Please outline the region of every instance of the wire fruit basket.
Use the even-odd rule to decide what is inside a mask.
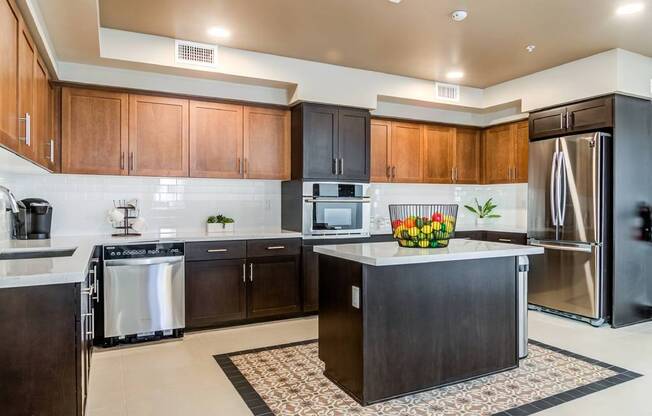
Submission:
[[[390,216],[393,235],[401,247],[418,248],[432,248],[447,247],[450,239],[454,234],[457,217],[458,208],[457,204],[398,204],[389,206]]]

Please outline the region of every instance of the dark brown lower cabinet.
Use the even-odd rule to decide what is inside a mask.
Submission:
[[[210,327],[226,322],[244,319],[246,315],[245,259],[236,259],[234,260],[214,260],[186,262],[186,326],[191,328]]]
[[[94,279],[90,273],[85,283],[59,284],[0,289],[0,333],[4,334],[0,346],[0,414],[7,416],[45,415],[50,416],[83,416],[86,403],[94,332],[93,313],[93,297],[97,294],[93,289]]]
[[[300,284],[300,266],[298,256],[284,256],[280,257],[271,257],[248,259],[249,277],[248,306],[247,314],[249,318],[256,318],[296,313],[301,311]]]
[[[187,257],[185,267],[186,329],[197,329],[239,324],[252,321],[284,317],[301,314],[301,263],[300,250],[301,241],[297,239],[286,239],[282,240],[255,240],[244,242],[216,242],[186,243]],[[227,259],[215,259],[216,250]]]

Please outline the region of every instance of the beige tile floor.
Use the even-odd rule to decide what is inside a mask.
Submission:
[[[313,317],[188,334],[183,340],[107,350],[97,349],[92,362],[88,408],[90,416],[169,416],[235,416],[251,414],[211,356],[222,353],[317,338],[317,319]],[[531,338],[585,355],[644,374],[643,377],[550,409],[538,414],[545,415],[637,416],[652,415],[652,323],[614,330],[606,327],[596,329],[586,325],[536,312],[530,312],[529,321]]]

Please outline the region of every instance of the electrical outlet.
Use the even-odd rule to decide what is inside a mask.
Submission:
[[[266,211],[270,211],[271,209],[271,200],[267,199],[265,201],[264,208]]]
[[[355,308],[359,309],[360,307],[360,288],[355,286],[352,286],[352,306]]]

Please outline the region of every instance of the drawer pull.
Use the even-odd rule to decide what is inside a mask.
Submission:
[[[510,239],[503,238],[499,238],[498,241],[503,242],[512,242],[512,240]]]
[[[285,246],[271,246],[267,247],[267,250],[280,250],[285,249]]]
[[[208,249],[207,252],[209,253],[213,253],[228,252],[228,249],[224,248],[220,248],[222,249]]]

